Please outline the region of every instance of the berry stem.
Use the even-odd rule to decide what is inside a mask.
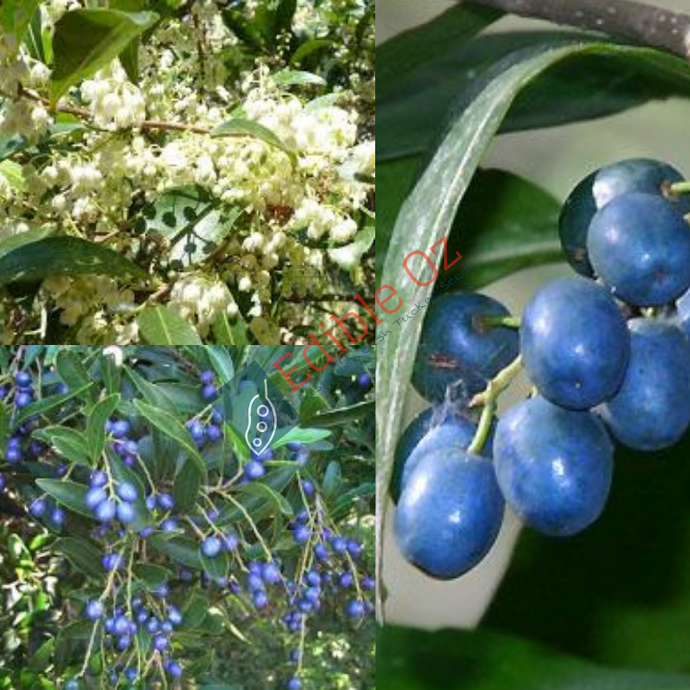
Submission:
[[[492,327],[499,326],[511,328],[519,328],[521,324],[521,317],[517,316],[484,316],[480,318],[482,327]]]
[[[690,181],[686,181],[678,182],[670,185],[669,189],[671,193],[675,195],[682,194],[690,193]]]
[[[470,404],[471,408],[482,404],[483,408],[478,427],[472,442],[468,448],[468,453],[481,453],[490,430],[492,420],[496,410],[498,397],[508,388],[514,379],[522,369],[522,359],[519,355],[513,362],[498,373],[488,384],[484,391],[474,396]]]

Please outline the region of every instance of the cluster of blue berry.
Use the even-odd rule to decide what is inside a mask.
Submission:
[[[200,490],[200,503],[182,508],[176,502],[167,484],[178,491],[174,481],[165,477],[154,483],[144,458],[146,427],[140,418],[115,415],[104,423],[106,450],[90,471],[80,464],[64,465],[56,449],[31,437],[50,421],[32,416],[14,429],[4,451],[10,467],[30,458],[80,491],[75,511],[94,520],[88,540],[100,549],[104,586],[84,597],[84,617],[93,623],[90,643],[79,678],[67,681],[65,687],[78,688],[90,681],[89,656],[92,650],[104,650],[111,686],[160,681],[166,676],[179,685],[186,662],[171,655],[181,648],[173,632],[184,620],[178,605],[188,588],[198,582],[220,599],[232,596],[252,605],[257,615],[281,622],[300,639],[288,656],[294,667],[284,682],[289,689],[302,688],[302,655],[308,620],[326,605],[357,622],[373,610],[367,593],[374,589],[374,580],[365,574],[362,543],[341,535],[330,518],[318,488],[309,471],[310,448],[295,440],[276,453],[267,448],[260,456],[239,465],[231,452],[225,461],[232,471],[228,478],[221,463]],[[292,503],[299,502],[300,511],[289,526],[293,545],[288,556],[267,547],[258,526],[241,506],[233,491],[249,482],[271,481],[271,470],[292,472],[297,481]],[[169,564],[156,549],[153,569],[168,573],[164,582],[153,589],[144,587],[133,571],[156,538],[187,550],[186,558],[197,564],[198,574],[177,562],[177,580],[168,568]],[[186,423],[190,435],[203,457],[215,457],[224,438],[222,417],[209,405]],[[48,493],[31,502],[29,513],[56,528],[63,525],[68,514]],[[25,406],[20,396],[32,390],[32,375],[21,371],[0,393],[20,414]],[[216,394],[215,375],[208,370],[199,374],[201,398],[210,403]],[[52,376],[31,395],[41,402],[47,385],[52,393],[67,392]],[[223,516],[229,505],[245,516],[230,526]],[[65,410],[66,418],[74,421],[76,405]],[[6,477],[0,473],[0,492],[6,487]],[[247,524],[257,539],[251,540],[245,532]],[[265,556],[257,561],[256,551],[261,547]]]
[[[399,441],[391,493],[397,504],[395,527],[397,541],[406,558],[428,574],[443,579],[458,577],[478,563],[491,548],[499,532],[506,501],[527,525],[550,536],[567,536],[580,532],[598,518],[605,506],[613,477],[613,439],[633,449],[649,451],[675,444],[690,424],[690,233],[687,220],[690,205],[680,173],[662,162],[634,158],[602,168],[581,181],[566,201],[560,219],[560,238],[568,260],[580,276],[554,280],[535,293],[520,319],[513,318],[502,304],[482,294],[450,293],[434,300],[425,319],[412,384],[435,405],[412,421]],[[523,366],[534,387],[533,395],[508,410],[496,424],[496,399]],[[473,408],[483,408],[479,419]]]

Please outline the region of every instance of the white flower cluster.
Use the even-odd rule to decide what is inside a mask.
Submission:
[[[195,324],[200,335],[205,336],[216,319],[224,312],[231,318],[235,317],[238,312],[237,306],[227,286],[223,283],[206,275],[198,274],[187,274],[175,283],[171,293],[169,306],[174,309],[184,318],[191,321]]]
[[[89,105],[93,120],[98,126],[105,129],[114,130],[139,126],[146,118],[146,102],[139,88],[128,81],[126,73],[118,63],[111,63],[109,69],[97,73],[94,78],[83,82],[81,86],[81,94]]]

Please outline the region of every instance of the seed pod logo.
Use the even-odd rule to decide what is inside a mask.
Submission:
[[[248,421],[245,437],[247,444],[256,455],[259,455],[270,446],[276,431],[277,425],[277,416],[275,408],[268,395],[268,382],[264,380],[265,390],[265,398],[258,394],[253,397],[249,404]]]

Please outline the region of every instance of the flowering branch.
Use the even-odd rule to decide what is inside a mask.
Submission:
[[[690,61],[690,15],[676,12],[630,0],[472,0],[476,4],[486,6],[525,17],[542,19],[587,30],[607,33],[641,44],[668,51]]]

